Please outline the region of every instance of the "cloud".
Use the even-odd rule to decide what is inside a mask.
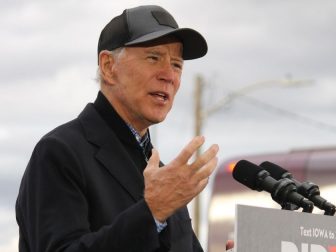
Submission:
[[[335,3],[326,0],[323,4],[310,1],[305,3],[304,8],[299,1],[284,1],[274,4],[262,2],[262,4],[246,4],[246,1],[238,1],[227,8],[217,8],[218,13],[211,16],[216,21],[215,25],[208,29],[207,36],[211,45],[209,52],[214,69],[232,80],[237,79],[238,83],[247,82],[245,78],[254,79],[271,78],[291,72],[295,75],[308,75],[304,77],[321,77],[321,75],[331,74],[335,66],[334,58],[336,51],[331,42],[335,40],[335,34],[330,32],[336,21],[330,10],[335,8]]]
[[[0,140],[8,139],[10,136],[10,134],[8,130],[4,128],[0,128]]]

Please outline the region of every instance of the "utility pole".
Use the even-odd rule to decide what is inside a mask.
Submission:
[[[202,133],[202,96],[204,85],[201,75],[198,75],[196,78],[195,97],[195,103],[194,107],[195,109],[194,114],[195,112],[195,136],[200,136]],[[193,215],[193,225],[194,231],[197,236],[199,236],[200,232],[200,195],[199,195],[194,198],[193,205],[194,214]],[[200,149],[197,149],[196,154],[196,158],[199,157],[200,153]]]
[[[234,91],[230,92],[226,95],[213,106],[207,109],[203,108],[202,99],[204,88],[205,86],[204,81],[201,75],[197,75],[196,78],[194,98],[195,136],[200,136],[203,132],[203,122],[211,115],[217,112],[223,107],[243,95],[253,92],[257,90],[276,86],[285,87],[296,87],[314,83],[313,80],[295,80],[290,76],[284,79],[279,79],[260,81],[244,87]],[[201,198],[201,194],[200,193],[193,201],[193,228],[195,233],[199,238],[200,234],[201,208],[200,206]],[[196,153],[196,158],[200,155],[201,151],[199,148]]]

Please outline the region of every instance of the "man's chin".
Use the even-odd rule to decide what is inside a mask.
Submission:
[[[164,117],[155,117],[151,118],[148,120],[151,126],[152,125],[158,124],[164,121],[166,117],[167,116],[162,116]]]

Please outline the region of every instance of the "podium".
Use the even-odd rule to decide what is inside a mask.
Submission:
[[[236,205],[235,233],[235,243],[234,252],[336,252],[336,217],[323,215],[274,209],[255,207],[243,205]]]

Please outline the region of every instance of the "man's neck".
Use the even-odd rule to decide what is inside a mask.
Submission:
[[[124,112],[121,106],[118,106],[118,104],[113,98],[106,90],[102,88],[101,91],[102,93],[112,106],[117,113],[127,125],[132,127],[141,137],[142,138],[146,134],[148,130],[148,126],[138,125],[141,123],[138,123],[134,122],[127,117],[127,113]]]

